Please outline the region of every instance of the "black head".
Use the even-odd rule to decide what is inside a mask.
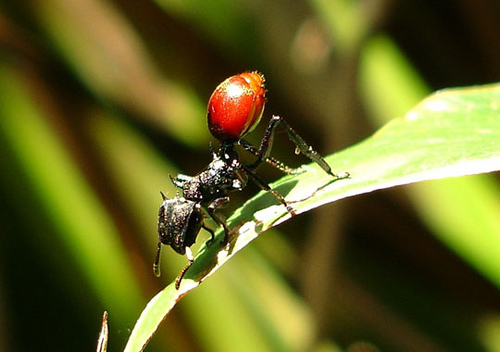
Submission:
[[[201,229],[203,221],[203,214],[199,203],[177,196],[172,199],[166,198],[162,192],[163,201],[159,209],[157,230],[159,239],[157,254],[154,266],[154,272],[159,277],[159,266],[161,245],[169,245],[178,253],[182,255],[186,254],[186,248],[192,246],[195,242],[197,236]]]
[[[162,244],[169,245],[179,254],[184,255],[186,247],[193,245],[200,230],[202,225],[203,215],[200,207],[198,203],[178,196],[172,199],[164,199],[159,209],[158,224],[158,232],[159,240]]]

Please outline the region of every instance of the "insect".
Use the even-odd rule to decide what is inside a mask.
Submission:
[[[193,256],[190,249],[202,227],[211,234],[210,242],[214,242],[214,231],[204,224],[205,213],[217,224],[223,227],[225,233],[223,245],[227,244],[230,232],[224,216],[216,211],[224,207],[229,201],[228,193],[242,190],[250,180],[262,189],[271,193],[283,205],[292,216],[296,214],[293,208],[280,193],[273,189],[254,172],[262,163],[266,162],[287,174],[299,174],[302,170],[289,167],[270,156],[275,133],[278,127],[282,128],[296,147],[296,153],[302,153],[317,164],[328,174],[336,180],[350,177],[347,172],[340,175],[334,174],[326,161],[293,130],[285,120],[278,116],[272,116],[258,148],[246,141],[243,137],[253,130],[261,120],[265,103],[265,80],[263,75],[257,72],[247,72],[227,78],[216,88],[209,100],[207,110],[208,127],[212,135],[221,142],[217,153],[211,145],[212,162],[196,176],[179,175],[175,178],[170,176],[172,183],[182,191],[182,196],[177,195],[169,200],[162,192],[163,201],[160,207],[158,218],[158,233],[159,239],[153,273],[160,276],[160,254],[162,245],[169,245],[179,254],[186,255],[189,262],[176,279],[176,288],[178,288],[185,273],[193,263]],[[236,149],[237,144],[255,156],[256,160],[249,164],[242,164]]]

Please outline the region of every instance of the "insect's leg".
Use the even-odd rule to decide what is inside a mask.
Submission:
[[[296,153],[300,152],[310,159],[316,163],[327,173],[336,178],[338,178],[338,175],[334,174],[328,164],[321,155],[305,142],[303,138],[282,118],[278,116],[274,116],[270,121],[275,121],[276,125],[280,125],[287,134],[289,139],[297,146]]]
[[[299,174],[304,171],[299,168],[292,168],[286,165],[280,161],[274,158],[269,156],[269,157],[265,158],[265,162],[276,168],[281,171],[287,174]],[[258,149],[247,141],[243,139],[239,139],[238,144],[240,145],[247,151],[260,158],[260,153]],[[262,163],[262,159],[259,160],[248,166],[248,167],[254,170]]]
[[[247,167],[243,165],[241,165],[241,167],[257,186],[263,190],[267,191],[274,195],[276,199],[284,205],[291,216],[295,216],[296,214],[295,210],[291,207],[285,199],[280,193],[273,189],[264,181],[259,178],[252,170]]]
[[[215,238],[214,234],[214,230],[204,224],[202,224],[202,228],[204,229],[211,234],[211,238],[207,241],[207,245],[209,245],[213,242]]]
[[[207,208],[207,211],[211,218],[219,225],[223,227],[225,234],[223,242],[223,245],[227,244],[229,240],[230,230],[223,215],[215,212],[216,210],[224,207],[228,204],[229,200],[228,195],[223,197],[217,198],[211,202]]]
[[[224,231],[224,238],[222,244],[225,245],[228,243],[230,234],[231,233],[226,221],[225,217],[221,214],[217,213],[212,213],[211,215],[214,220],[221,226],[223,227]]]
[[[160,266],[161,249],[162,245],[161,241],[159,241],[158,244],[155,260],[153,266],[153,270],[154,274],[158,277],[161,275]]]
[[[188,269],[192,266],[194,259],[194,257],[190,248],[188,247],[185,248],[186,252],[186,255],[189,262],[182,270],[177,277],[175,281],[175,288],[178,290],[180,286],[180,284],[184,276]]]
[[[268,158],[273,144],[275,131],[281,118],[273,116],[270,121],[267,127],[263,137],[259,148],[257,154],[257,160],[252,164],[247,167],[252,170],[258,167],[262,162]]]
[[[257,161],[259,163],[269,157],[271,147],[276,129],[279,125],[287,133],[288,137],[296,146],[296,153],[301,153],[316,163],[327,173],[333,177],[338,178],[340,177],[333,173],[329,165],[318,152],[305,142],[303,138],[293,129],[290,126],[284,119],[279,116],[273,116],[270,121],[266,130],[259,149],[260,156]]]

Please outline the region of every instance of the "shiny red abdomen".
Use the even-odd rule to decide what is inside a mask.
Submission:
[[[251,131],[257,126],[261,119],[265,103],[265,80],[263,75],[257,72],[246,72],[228,78],[219,85],[215,90],[209,100],[207,110],[208,126],[210,131],[214,137],[221,141],[228,141],[233,142],[238,140]]]

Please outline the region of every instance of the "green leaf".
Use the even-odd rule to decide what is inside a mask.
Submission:
[[[286,176],[272,185],[291,202],[298,214],[343,198],[395,186],[428,180],[490,172],[500,170],[500,117],[498,103],[500,99],[500,85],[446,90],[433,94],[409,111],[404,117],[395,119],[365,141],[327,158],[328,163],[338,172],[348,171],[352,178],[334,181],[315,165],[304,166],[308,171],[296,176]],[[229,220],[231,227],[238,234],[231,237],[229,248],[221,249],[218,243],[203,247],[199,252],[191,269],[186,274],[178,291],[172,283],[151,300],[141,315],[133,331],[125,351],[137,351],[142,350],[156,329],[176,303],[186,294],[215,272],[236,253],[247,245],[262,232],[289,219],[290,215],[282,205],[278,205],[270,193],[260,192],[240,208]],[[219,230],[216,238],[221,240],[222,234]]]

